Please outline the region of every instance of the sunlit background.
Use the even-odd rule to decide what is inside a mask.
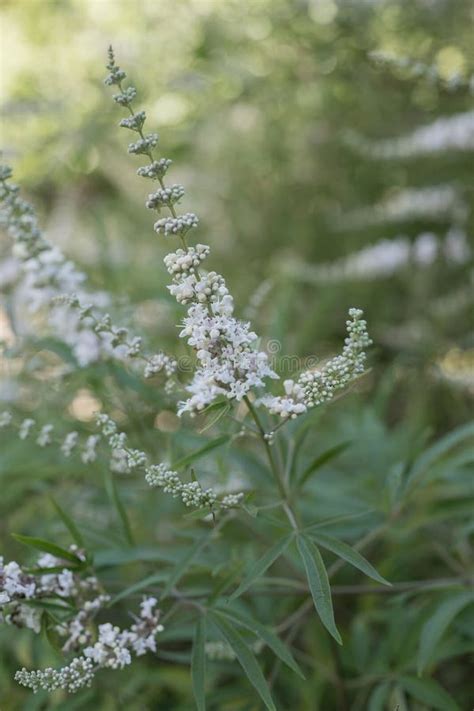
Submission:
[[[168,293],[163,257],[170,248],[152,229],[154,215],[144,207],[148,187],[136,175],[137,161],[126,153],[127,136],[117,127],[120,115],[104,82],[107,45],[113,44],[118,61],[140,92],[137,106],[147,109],[148,129],[159,131],[162,154],[174,160],[169,179],[186,187],[185,208],[200,215],[199,240],[210,244],[212,267],[225,275],[241,316],[251,319],[263,340],[278,339],[283,354],[325,357],[335,352],[344,334],[345,315],[350,305],[364,308],[375,345],[371,354],[371,370],[348,407],[371,401],[387,427],[410,426],[407,448],[464,422],[472,411],[474,356],[472,306],[474,97],[473,4],[467,0],[338,0],[3,0],[0,4],[1,62],[1,149],[23,190],[36,206],[47,236],[87,272],[94,288],[108,291],[154,347],[176,350],[176,325],[182,313]],[[34,411],[44,405],[41,394],[48,394],[50,406],[86,424],[105,397],[101,382],[72,376],[60,386],[54,378],[57,360],[45,358],[39,378],[34,367],[40,351],[25,361],[16,353],[1,361],[0,399],[20,403],[26,392],[23,378],[36,380],[36,400],[21,405]],[[17,290],[18,273],[8,238],[0,236],[0,338],[12,349],[19,334],[33,337],[38,324],[22,305]],[[1,534],[24,528],[35,514],[40,483],[31,489],[26,477],[27,461],[17,449],[7,452],[13,469],[6,474],[9,491],[0,504]],[[164,439],[181,426],[165,406],[158,412],[149,407],[154,427]],[[61,472],[43,453],[34,456],[39,478],[60,482]],[[335,433],[346,415],[340,403],[326,429]],[[382,466],[399,446],[396,437],[376,459]],[[168,683],[179,688],[181,673],[170,667]],[[6,708],[45,709],[31,700]],[[26,637],[16,654],[28,658]],[[376,442],[379,431],[375,425],[367,441]],[[109,696],[100,709],[115,708]]]

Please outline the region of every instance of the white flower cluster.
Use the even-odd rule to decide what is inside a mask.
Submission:
[[[0,415],[0,429],[7,427],[12,423],[13,418],[10,412],[6,411],[3,411]]]
[[[164,353],[160,353],[154,355],[149,358],[145,366],[144,373],[144,378],[150,378],[157,374],[157,373],[164,372],[168,379],[172,377],[176,371],[177,367],[177,361]],[[167,380],[167,384],[172,381]]]
[[[100,344],[96,336],[88,329],[83,328],[77,319],[68,318],[63,308],[49,304],[52,298],[60,293],[81,290],[86,276],[79,271],[71,261],[66,259],[59,249],[52,246],[42,235],[32,206],[20,198],[18,186],[10,182],[11,170],[8,166],[0,166],[0,222],[14,241],[14,252],[20,261],[23,274],[21,292],[31,311],[37,311],[44,306],[49,306],[48,318],[51,325],[64,341],[71,346],[80,365],[85,365],[100,358]],[[93,296],[98,303],[105,299],[102,293]]]
[[[222,299],[229,293],[224,281],[223,277],[215,272],[203,273],[199,275],[191,274],[184,278],[176,278],[175,283],[171,284],[168,288],[170,292],[180,304],[187,304],[193,301],[197,301],[203,303],[214,301],[218,298]]]
[[[170,275],[174,276],[178,274],[187,275],[194,272],[209,254],[210,250],[208,245],[198,244],[194,247],[189,247],[185,250],[179,249],[175,252],[169,253],[164,259],[165,265]]]
[[[352,381],[364,372],[366,359],[365,350],[371,343],[366,327],[366,321],[362,319],[363,313],[360,309],[349,309],[350,319],[346,321],[348,335],[341,355],[334,357],[318,370],[308,370],[302,373],[296,382],[292,380],[286,380],[284,384],[285,396],[264,396],[257,403],[265,406],[270,412],[283,418],[294,418],[309,409],[329,401]]]
[[[35,424],[34,420],[30,418],[25,418],[22,422],[19,428],[19,439],[23,440],[27,439],[31,431]]]
[[[366,358],[365,349],[370,346],[372,342],[368,335],[366,321],[362,318],[363,312],[359,309],[349,309],[350,318],[346,323],[348,335],[341,355],[337,356],[329,361],[318,371],[307,371],[300,376],[299,381],[303,387],[305,404],[310,408],[331,400],[338,391],[344,388],[353,380],[364,372]]]
[[[129,359],[141,359],[144,363],[144,377],[148,378],[160,372],[164,372],[167,379],[166,386],[170,390],[174,384],[171,379],[176,371],[177,365],[176,361],[163,353],[154,354],[150,356],[144,353],[141,337],[132,337],[126,327],[119,327],[114,324],[111,317],[108,313],[98,316],[94,312],[92,304],[83,304],[76,294],[58,296],[54,301],[65,304],[77,312],[79,320],[87,325],[95,334],[99,334],[105,343],[116,356]]]
[[[0,622],[21,627],[27,627],[39,634],[41,627],[41,608],[34,606],[35,602],[46,598],[67,599],[75,604],[78,610],[74,617],[57,625],[56,630],[61,636],[66,637],[63,648],[64,651],[69,651],[90,640],[88,625],[93,615],[110,598],[105,595],[98,595],[99,583],[95,576],[84,577],[64,566],[66,561],[49,554],[43,554],[37,560],[36,567],[41,570],[51,568],[55,571],[34,576],[24,571],[19,564],[14,561],[5,564],[0,556]],[[78,562],[84,559],[83,553],[75,546],[71,546],[69,550],[77,556]]]
[[[80,449],[80,456],[81,460],[85,465],[96,461],[97,457],[97,446],[101,439],[100,435],[89,435],[82,444],[78,432],[72,431],[66,434],[62,441],[59,439],[55,440],[52,435],[54,427],[48,423],[41,426],[35,440],[36,444],[42,448],[57,444],[60,450],[65,457],[70,457],[73,452]],[[5,410],[0,416],[0,429],[8,427],[15,427],[18,431],[18,437],[22,440],[28,439],[35,431],[37,424],[33,418],[25,418],[19,424],[15,424],[12,414]]]
[[[129,144],[128,151],[129,153],[137,155],[144,154],[149,154],[150,150],[155,147],[158,143],[159,135],[155,133],[151,133],[144,136],[144,137],[133,143]]]
[[[144,124],[146,119],[146,114],[143,110],[135,114],[131,117],[125,118],[121,120],[119,126],[124,127],[139,133]]]
[[[400,56],[390,52],[379,50],[369,52],[369,56],[380,65],[389,67],[407,72],[410,77],[415,78],[422,78],[432,84],[438,84],[448,91],[454,91],[468,88],[473,95],[474,93],[474,75],[465,77],[458,72],[453,72],[448,76],[441,75],[436,65],[430,65],[420,61],[407,57]]]
[[[67,259],[58,248],[52,246],[42,235],[32,206],[20,198],[18,187],[10,182],[11,170],[8,166],[0,166],[0,222],[13,240],[15,253],[21,263],[23,275],[20,294],[33,312],[45,307],[49,323],[55,334],[71,347],[79,365],[83,367],[102,358],[111,358],[121,361],[140,358],[148,365],[153,356],[149,357],[143,351],[141,337],[131,336],[126,328],[115,326],[108,314],[102,315],[102,311],[109,301],[109,297],[104,292],[92,293],[84,287],[86,276],[76,268],[73,262]],[[173,359],[168,358],[166,371],[167,379],[171,378]],[[137,125],[146,119],[144,115],[137,118]],[[159,169],[166,165],[159,162]],[[166,387],[172,388],[169,380]]]
[[[24,668],[16,673],[15,678],[20,684],[31,689],[35,693],[40,690],[52,691],[62,689],[70,693],[74,693],[90,685],[95,675],[101,668],[122,669],[131,663],[133,654],[140,656],[149,651],[156,652],[156,635],[163,630],[163,626],[159,623],[159,612],[156,608],[157,600],[151,597],[144,599],[141,605],[140,616],[129,629],[122,630],[117,626],[107,623],[98,626],[98,638],[95,644],[85,647],[81,655],[72,660],[70,664],[58,670],[50,668],[36,671],[29,671]]]
[[[431,232],[422,232],[413,241],[405,236],[381,240],[341,259],[326,263],[315,265],[298,262],[286,263],[283,268],[286,273],[308,283],[330,283],[348,279],[355,280],[369,280],[391,276],[411,264],[422,268],[431,266],[440,257],[451,264],[463,264],[470,258],[471,250],[464,231],[453,227],[448,230],[443,239]]]
[[[81,454],[81,459],[84,464],[88,464],[96,461],[97,457],[97,446],[100,440],[100,435],[90,435],[87,439],[83,450]]]
[[[467,151],[474,149],[474,110],[440,118],[425,126],[415,129],[412,133],[395,138],[375,141],[371,141],[352,135],[349,140],[354,147],[373,158],[380,159],[397,159],[456,150]]]
[[[177,473],[164,463],[156,464],[150,464],[146,453],[140,450],[132,449],[127,446],[127,438],[124,432],[118,432],[117,424],[106,414],[98,414],[97,423],[112,450],[112,456],[116,453],[121,462],[125,463],[127,472],[138,468],[144,471],[146,482],[152,487],[161,489],[174,498],[180,498],[183,504],[188,507],[202,508],[203,507],[227,509],[237,507],[243,498],[243,493],[224,495],[220,501],[212,489],[204,489],[198,481],[183,482]]]
[[[15,673],[15,680],[21,685],[31,689],[35,694],[40,690],[51,692],[61,689],[69,693],[73,693],[90,686],[95,674],[94,666],[91,660],[81,656],[72,660],[70,664],[58,670],[56,670],[50,667],[43,670],[33,671],[28,671],[25,667]]]
[[[187,483],[182,482],[177,473],[171,470],[167,465],[162,463],[158,465],[150,465],[145,470],[145,478],[148,484],[152,487],[162,488],[165,493],[169,493],[175,498],[179,497],[185,506],[199,508],[207,506],[211,508],[217,503],[217,497],[212,489],[204,490],[198,482],[194,481]]]
[[[177,217],[168,217],[162,218],[155,223],[154,228],[158,234],[162,233],[166,236],[173,235],[177,235],[184,237],[188,231],[198,225],[198,217],[193,213],[186,213]]]
[[[306,411],[307,407],[304,401],[305,392],[303,386],[299,383],[291,379],[286,379],[283,384],[285,392],[285,396],[274,396],[268,395],[264,396],[257,401],[257,404],[262,404],[269,410],[270,414],[277,415],[283,418],[295,418]]]
[[[393,223],[427,218],[431,221],[443,221],[447,219],[452,219],[459,223],[464,221],[468,213],[465,202],[455,186],[448,184],[441,184],[433,186],[418,188],[409,188],[401,190],[390,197],[375,205],[357,209],[335,219],[333,224],[336,229],[358,228],[387,223]]]
[[[61,450],[65,457],[69,457],[77,445],[79,436],[78,432],[74,431],[68,433],[65,438],[61,446]]]
[[[53,430],[53,425],[47,424],[42,427],[38,436],[36,442],[40,447],[45,447],[52,443],[52,439],[51,434]]]
[[[182,185],[175,184],[170,187],[161,188],[149,195],[145,206],[150,209],[154,209],[159,212],[164,206],[168,207],[177,203],[184,195],[184,189]]]
[[[168,169],[172,162],[170,159],[162,158],[158,160],[153,160],[151,164],[138,168],[137,173],[139,176],[155,180],[159,179],[164,177]]]
[[[198,267],[209,253],[209,247],[198,244],[195,248],[181,249],[165,257],[165,265],[174,278],[169,289],[179,303],[190,305],[180,334],[196,352],[198,364],[193,380],[187,387],[192,396],[180,405],[178,413],[189,412],[193,415],[202,410],[219,396],[240,400],[253,387],[263,386],[265,377],[277,377],[269,365],[267,355],[253,349],[258,336],[249,330],[249,325],[233,317],[234,303],[222,276],[215,272],[199,273]]]
[[[168,288],[179,304],[185,304],[188,308],[180,335],[196,351],[197,365],[193,378],[186,388],[191,397],[178,405],[178,415],[189,412],[192,417],[202,411],[219,397],[241,401],[251,389],[264,387],[266,378],[278,378],[268,361],[267,354],[256,349],[257,335],[250,330],[250,324],[234,318],[234,304],[223,277],[215,272],[204,273],[198,268],[209,253],[209,248],[204,245],[189,248],[185,238],[188,231],[199,222],[193,212],[177,216],[173,205],[185,192],[179,184],[166,188],[151,149],[148,153],[152,165],[148,168],[141,168],[139,174],[147,178],[158,179],[160,188],[149,196],[147,207],[159,209],[165,205],[171,214],[157,221],[154,226],[159,234],[179,236],[184,247],[168,255],[164,262],[174,281]],[[354,330],[366,323],[354,315],[360,312],[353,310],[353,321],[349,322],[349,334],[343,354],[329,364],[318,374],[304,374],[297,383],[289,380],[284,383],[286,397],[265,396],[259,400],[272,412],[284,418],[295,417],[310,407],[331,398],[333,392],[358,374],[365,358],[359,349],[370,340]],[[162,464],[148,472],[148,482],[162,487],[166,486],[187,504],[195,502],[204,495],[198,484],[186,485],[181,483],[177,475]],[[133,117],[133,98],[124,102]],[[112,53],[108,68],[118,71]],[[405,210],[407,206],[403,204],[387,210]],[[186,487],[186,499],[182,487]]]
[[[233,300],[230,294],[211,302],[209,306],[193,301],[183,322],[183,328],[179,336],[186,338],[189,345],[195,349],[198,361],[198,366],[192,381],[186,388],[192,395],[187,401],[180,403],[178,413],[188,412],[193,415],[202,410],[220,396],[239,401],[254,387],[263,387],[266,378],[278,378],[269,364],[267,354],[254,349],[258,336],[250,330],[249,325],[233,317]]]
[[[20,627],[28,627],[36,632],[40,632],[40,614],[38,610],[24,603],[34,598],[36,593],[36,582],[34,577],[24,572],[17,562],[13,561],[5,564],[2,556],[0,557],[0,622],[16,625]]]

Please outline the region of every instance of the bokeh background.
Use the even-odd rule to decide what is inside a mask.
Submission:
[[[375,345],[371,357],[372,370],[355,395],[337,404],[321,428],[328,442],[347,432],[361,444],[341,466],[382,477],[403,453],[409,461],[426,443],[465,422],[472,415],[473,375],[472,269],[474,116],[473,4],[466,0],[344,1],[324,0],[4,0],[0,3],[1,65],[1,146],[17,180],[38,209],[47,236],[86,270],[94,287],[111,292],[154,346],[176,351],[176,326],[181,314],[165,289],[167,275],[162,260],[169,247],[152,230],[153,215],[143,207],[148,187],[135,176],[135,162],[126,152],[127,136],[117,127],[119,114],[103,84],[107,46],[112,42],[118,59],[139,91],[137,106],[147,109],[149,130],[158,130],[164,155],[174,160],[170,179],[186,186],[185,208],[200,215],[199,240],[212,245],[212,267],[225,275],[241,314],[251,319],[263,340],[278,339],[283,354],[327,356],[335,351],[343,337],[346,310],[352,305],[364,308]],[[102,511],[99,493],[85,494],[79,465],[65,483],[60,464],[11,444],[3,449],[0,530],[5,549],[19,557],[19,546],[8,539],[8,531],[26,531],[34,519],[46,530],[53,516],[43,497],[53,487],[95,525]],[[37,359],[51,358],[35,351],[20,365],[18,356],[2,362],[1,398],[20,403],[22,408],[78,418],[87,427],[97,400],[106,402],[109,372],[74,375],[57,383],[54,358],[37,376]],[[14,292],[8,239],[2,235],[0,245],[0,328],[7,343],[16,338],[7,312]],[[172,695],[162,708],[191,708],[187,675],[171,664],[163,682]],[[467,678],[461,663],[446,682],[468,708]],[[48,708],[10,688],[10,667],[0,679],[17,703],[5,708]],[[181,425],[164,417],[155,427],[158,445]],[[19,643],[6,640],[20,660],[32,661],[26,633]],[[115,709],[111,683],[105,684],[100,709]],[[405,576],[425,554],[422,540],[416,558],[406,563]],[[65,702],[60,708],[98,708],[93,698],[83,706]],[[466,507],[469,487],[455,489]],[[155,423],[156,403],[148,402],[148,418]],[[159,708],[146,700],[126,708]],[[35,382],[35,397],[23,384]],[[132,401],[128,415],[137,417]]]

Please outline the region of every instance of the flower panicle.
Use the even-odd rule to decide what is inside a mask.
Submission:
[[[166,186],[163,179],[169,163],[167,159],[155,159],[153,151],[158,141],[157,134],[143,134],[145,112],[135,113],[132,104],[137,92],[133,86],[123,90],[121,81],[117,81],[121,94],[113,96],[116,102],[128,108],[131,117],[122,120],[121,125],[137,131],[140,138],[128,147],[130,152],[149,156],[150,165],[139,169],[139,175],[157,180],[160,187],[148,196],[146,207],[160,212],[166,208],[169,213],[156,221],[154,228],[159,235],[179,237],[183,248],[166,255],[164,262],[173,280],[169,290],[179,303],[188,307],[180,335],[196,351],[197,365],[192,382],[186,387],[190,395],[187,400],[178,404],[178,414],[189,413],[192,417],[202,411],[221,396],[240,402],[253,388],[264,388],[268,378],[279,378],[269,363],[267,354],[256,350],[257,335],[250,330],[250,325],[233,316],[234,304],[223,277],[215,272],[201,272],[201,262],[209,255],[209,248],[204,245],[189,247],[186,240],[187,233],[199,223],[194,213],[177,214],[175,208],[184,195],[184,188],[177,184]],[[341,355],[335,358],[319,371],[302,373],[297,382],[288,379],[284,384],[285,395],[276,397],[266,394],[257,401],[274,414],[286,419],[296,417],[311,408],[328,401],[341,389],[363,371],[365,359],[364,347],[370,344],[361,311],[353,309],[347,325],[348,335]],[[110,84],[110,76],[117,77],[117,69],[112,51],[109,55],[109,76],[105,82]]]
[[[184,195],[184,186],[175,184],[167,188],[164,182],[164,178],[171,163],[170,159],[162,157],[156,160],[153,152],[159,141],[158,133],[144,133],[143,129],[146,121],[146,114],[143,110],[135,112],[133,105],[137,92],[135,86],[123,87],[122,82],[126,75],[116,64],[113,49],[109,47],[107,68],[109,72],[104,81],[106,85],[116,85],[120,92],[112,95],[113,100],[119,105],[127,109],[130,115],[120,120],[119,125],[138,134],[137,140],[129,144],[128,152],[135,155],[143,155],[148,157],[150,163],[137,169],[137,174],[142,177],[159,182],[159,188],[148,196],[146,207],[159,213],[166,208],[170,214],[166,217],[157,221],[154,226],[156,232],[165,236],[178,235],[186,248],[185,235],[198,224],[198,217],[193,213],[177,214],[175,207]]]

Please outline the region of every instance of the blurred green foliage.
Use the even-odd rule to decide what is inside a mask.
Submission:
[[[338,652],[316,619],[283,631],[308,679],[304,684],[265,650],[262,659],[280,709],[422,710],[451,708],[440,687],[445,688],[463,709],[470,707],[469,656],[473,653],[472,606],[462,610],[428,661],[434,680],[416,675],[421,628],[452,589],[456,594],[472,576],[472,453],[467,435],[440,452],[431,450],[436,438],[463,424],[472,412],[472,387],[443,376],[439,365],[456,350],[472,355],[472,304],[465,297],[473,264],[449,264],[440,258],[423,271],[412,264],[390,277],[309,284],[286,266],[293,261],[308,266],[333,261],[380,240],[430,231],[442,235],[453,221],[426,216],[405,221],[336,229],[334,219],[361,207],[372,206],[406,188],[454,184],[468,208],[463,228],[472,235],[472,151],[448,151],[419,159],[375,160],[358,153],[346,138],[351,130],[368,139],[394,138],[441,117],[469,110],[471,100],[466,80],[474,72],[472,4],[464,0],[398,0],[391,2],[312,0],[268,0],[248,1],[5,0],[1,3],[2,143],[15,174],[38,207],[49,238],[84,266],[95,286],[112,292],[156,346],[176,351],[176,324],[181,312],[168,296],[162,259],[168,247],[153,236],[151,215],[143,207],[146,190],[135,174],[115,112],[102,85],[106,47],[110,43],[139,90],[141,101],[175,164],[172,179],[187,185],[186,208],[200,214],[202,240],[211,243],[213,267],[224,273],[242,314],[263,281],[269,288],[252,317],[261,336],[280,340],[283,353],[327,355],[343,335],[344,315],[351,304],[364,308],[375,343],[372,371],[357,392],[318,413],[301,448],[297,469],[301,475],[318,456],[345,441],[350,445],[310,477],[302,512],[312,520],[339,519],[326,530],[353,543],[381,525],[385,534],[370,547],[368,557],[391,582],[460,579],[438,589],[369,595],[344,594],[343,587],[362,584],[358,574],[345,568],[336,576],[335,610],[346,645]],[[123,565],[124,535],[119,518],[106,497],[105,468],[89,470],[72,460],[66,464],[49,451],[2,439],[0,454],[0,533],[6,557],[25,558],[25,550],[7,535],[14,531],[68,543],[65,531],[48,499],[52,493],[73,516],[97,554],[106,587],[114,592],[157,571],[166,571],[201,529],[190,521],[182,520],[176,531],[177,505],[152,497],[130,477],[118,481],[136,542],[131,565]],[[60,659],[44,640],[4,626],[0,646],[0,707],[3,711],[45,709],[172,709],[177,711],[195,708],[187,663],[193,631],[192,619],[175,633],[167,649],[119,674],[101,672],[99,685],[75,697],[28,695],[11,681],[17,667],[57,665]],[[59,381],[35,375],[38,360],[53,369],[63,354],[38,341],[20,367],[27,399],[20,399],[19,411],[76,428],[80,398],[92,397],[117,414],[138,445],[160,458],[163,451],[179,456],[197,447],[198,437],[170,418],[168,399],[117,366],[105,365],[71,373]],[[268,548],[276,531],[248,515],[247,532],[236,525],[201,558],[190,583],[217,587],[253,561],[255,537]],[[209,709],[260,709],[250,686],[227,661],[209,666]],[[256,454],[231,448],[200,463],[200,473],[225,482],[233,473],[266,490],[266,473]],[[458,88],[380,65],[367,55],[374,50],[387,50],[437,68],[442,80],[457,71],[466,82]],[[248,603],[257,620],[272,623],[298,609],[298,598],[260,596]],[[281,578],[290,578],[299,564],[294,550],[275,567]],[[420,484],[405,491],[412,472],[419,472]],[[7,377],[17,366],[5,363]],[[0,257],[10,246],[1,242]]]

